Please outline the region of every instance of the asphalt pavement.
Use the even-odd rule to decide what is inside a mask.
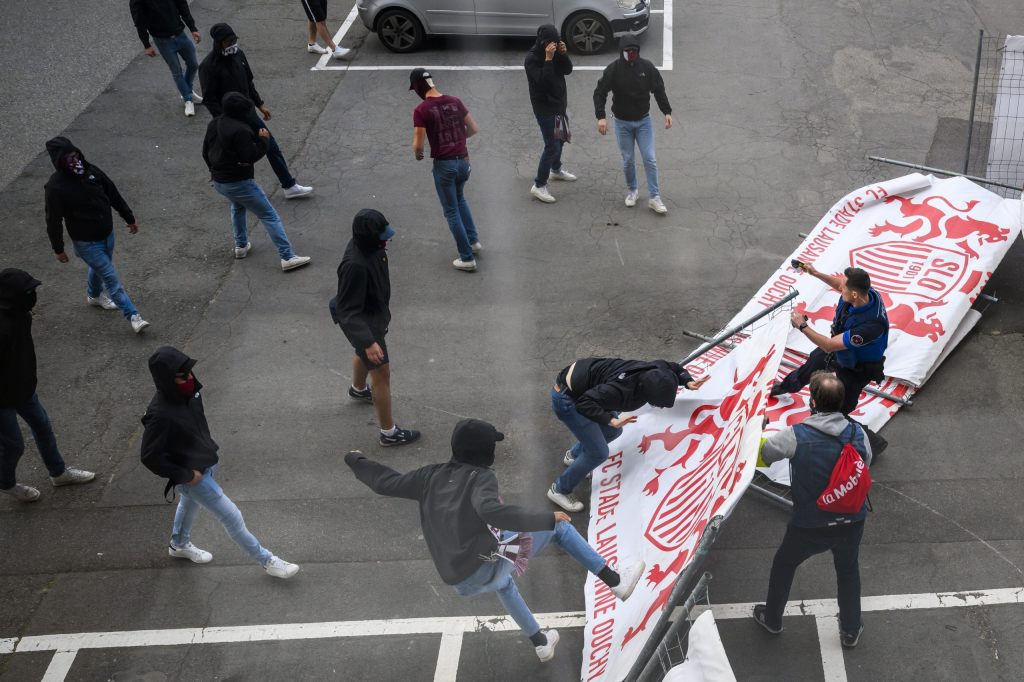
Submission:
[[[203,33],[218,20],[235,27],[274,119],[269,123],[300,182],[316,186],[314,197],[286,203],[266,163],[256,173],[280,212],[297,253],[314,257],[311,267],[283,274],[262,227],[252,229],[254,250],[245,261],[232,259],[228,206],[210,187],[199,149],[208,114],[185,119],[163,61],[143,57],[124,7],[87,14],[60,0],[35,14],[25,2],[0,6],[0,18],[20,30],[0,44],[7,98],[0,119],[11,150],[0,169],[0,267],[21,266],[43,281],[34,326],[42,396],[68,462],[100,472],[93,485],[53,490],[30,443],[18,475],[44,492],[35,505],[0,502],[0,638],[59,633],[501,614],[496,597],[460,598],[437,577],[421,540],[415,504],[376,497],[351,476],[341,456],[356,447],[402,471],[448,458],[451,427],[464,415],[490,420],[507,434],[495,466],[506,500],[542,507],[569,438],[550,412],[547,389],[558,370],[581,355],[682,358],[694,345],[681,330],[714,331],[732,316],[830,206],[850,189],[904,172],[864,161],[869,153],[951,168],[961,162],[949,122],[966,118],[977,29],[1024,32],[1024,12],[1015,2],[842,2],[818,4],[696,2],[674,8],[673,69],[664,73],[677,125],[656,131],[666,217],[626,206],[616,144],[593,127],[591,95],[598,73],[582,70],[568,79],[574,137],[564,162],[581,180],[551,185],[558,203],[543,205],[528,196],[541,143],[521,71],[436,71],[437,87],[464,100],[482,129],[470,142],[473,172],[466,191],[485,246],[476,274],[453,271],[454,247],[436,200],[428,162],[415,162],[410,151],[412,95],[405,71],[309,71],[318,58],[305,52],[305,20],[298,3],[199,0],[192,9]],[[1021,500],[1024,360],[1024,249],[1017,243],[986,289],[1001,299],[917,396],[883,431],[891,446],[873,472],[876,488],[861,555],[864,594],[880,595],[1024,586],[1024,504]],[[193,539],[216,556],[206,567],[168,559],[165,548],[174,509],[161,498],[163,484],[138,463],[140,419],[153,390],[145,359],[159,344],[174,344],[196,358],[211,428],[222,449],[219,479],[265,547],[303,567],[293,581],[274,581],[252,564],[208,517],[198,522]],[[341,640],[99,649],[76,656],[68,680],[433,679],[439,635],[392,635]],[[845,657],[849,680],[1017,679],[1024,664],[1020,606],[870,614],[860,648]],[[416,446],[378,448],[372,409],[346,398],[352,353],[326,311],[353,215],[363,207],[379,208],[398,232],[390,248],[394,318],[389,336],[396,418],[425,434]],[[116,263],[129,293],[152,327],[136,337],[119,314],[85,306],[82,262],[56,263],[45,236],[41,188],[52,169],[42,143],[62,131],[114,179],[139,219],[137,236],[118,226]],[[727,522],[709,560],[715,604],[761,600],[786,514],[748,497]],[[812,618],[791,618],[781,639],[770,639],[751,621],[724,621],[719,629],[740,680],[818,680],[824,675]],[[569,629],[554,661],[542,666],[518,633],[483,633],[465,637],[459,680],[578,679],[583,633]],[[355,48],[352,65],[516,64],[530,41],[437,40],[419,55],[396,58],[356,23],[342,44]],[[536,612],[582,611],[582,570],[561,553],[536,559],[520,587]],[[832,565],[820,558],[800,569],[792,598],[834,597]],[[0,654],[0,678],[41,680],[50,653]],[[663,34],[656,16],[643,53],[660,64]],[[76,76],[75,44],[98,54],[87,76]],[[56,60],[31,37],[58,32],[64,58]],[[330,26],[339,27],[351,6],[331,3]],[[82,84],[74,100],[53,96],[70,81]]]

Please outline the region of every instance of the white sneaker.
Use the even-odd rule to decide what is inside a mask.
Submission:
[[[625,207],[633,207],[636,205],[638,197],[638,190],[633,190],[628,192],[625,198]]]
[[[577,180],[577,176],[568,171],[564,169],[550,171],[549,177],[554,180],[573,182]]]
[[[290,258],[281,260],[281,269],[284,271],[290,271],[308,265],[311,261],[311,257],[308,257],[295,255]]]
[[[656,213],[661,214],[666,214],[668,211],[667,207],[664,204],[659,196],[656,196],[649,199],[648,208]]]
[[[547,644],[535,647],[535,651],[538,657],[541,662],[546,662],[552,659],[555,654],[555,649],[560,639],[558,632],[554,629],[550,629],[545,632],[547,640]]]
[[[189,100],[184,103],[184,115],[187,117],[195,117],[195,107],[193,101]]]
[[[475,259],[468,261],[464,261],[460,258],[456,258],[452,264],[455,269],[468,272],[475,272],[477,268]]]
[[[12,488],[6,489],[0,489],[0,492],[11,496],[23,502],[32,502],[38,500],[40,496],[40,491],[33,487],[16,483]]]
[[[304,186],[297,183],[289,188],[283,190],[285,199],[293,199],[307,196],[313,193],[314,189],[310,186]]]
[[[619,572],[620,580],[618,585],[610,588],[611,592],[623,602],[630,597],[643,574],[646,565],[643,560],[636,560],[627,566],[623,571]]]
[[[540,187],[533,185],[531,188],[530,193],[532,196],[545,203],[553,203],[557,200],[550,193],[546,186]]]
[[[137,313],[131,316],[130,321],[133,331],[137,334],[141,332],[151,324],[142,318],[140,314]]]
[[[347,56],[351,53],[351,49],[339,46],[332,52],[332,57],[336,59],[341,59]]]
[[[482,244],[478,241],[471,243],[471,248],[473,253],[477,254],[481,252],[483,248]]]
[[[563,494],[556,491],[555,484],[552,484],[547,493],[547,498],[568,512],[578,512],[583,510],[584,505],[573,493]]]
[[[172,544],[168,545],[168,556],[176,558],[185,558],[195,563],[202,564],[209,563],[213,558],[212,554],[195,546],[190,542],[182,547],[177,547]]]
[[[203,103],[203,97],[194,91],[192,93],[192,99],[193,103],[198,105]]]
[[[109,297],[106,293],[102,293],[96,297],[87,296],[87,302],[89,305],[99,307],[106,310],[117,310],[117,305]]]
[[[300,566],[296,564],[290,563],[276,556],[272,556],[270,560],[263,566],[266,572],[273,577],[285,579],[292,577],[300,570]]]
[[[247,242],[244,247],[234,247],[233,251],[235,259],[242,259],[246,258],[248,254],[251,250],[252,246],[251,242]]]
[[[88,483],[95,479],[95,473],[75,468],[67,467],[61,475],[56,477],[50,477],[51,483],[56,487]]]
[[[328,54],[328,49],[322,46],[317,43],[311,43],[307,45],[307,50],[309,53],[320,54]]]
[[[569,467],[574,463],[575,459],[572,455],[571,449],[566,451],[563,458],[563,462],[564,466]],[[585,476],[589,479],[593,478],[592,477],[592,471]]]

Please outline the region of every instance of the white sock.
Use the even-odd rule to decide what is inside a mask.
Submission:
[[[394,425],[391,429],[387,430],[381,429],[380,431],[382,435],[389,436],[394,436],[398,429],[397,425]]]
[[[367,390],[368,386],[364,385],[364,387],[362,388],[358,388],[353,385],[355,384],[351,385],[352,390],[356,391],[357,392],[362,392]]]

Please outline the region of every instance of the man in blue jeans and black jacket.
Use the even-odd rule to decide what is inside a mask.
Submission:
[[[537,174],[530,192],[532,196],[545,203],[552,203],[556,200],[547,188],[548,180],[576,181],[577,177],[563,168],[561,156],[565,137],[568,133],[567,114],[567,93],[565,76],[572,72],[573,65],[557,28],[549,23],[538,28],[536,42],[525,59],[524,66],[528,80],[531,103],[544,141],[544,147],[538,166]]]
[[[148,57],[155,57],[158,51],[170,69],[172,77],[184,103],[184,114],[188,117],[195,116],[195,104],[203,103],[203,98],[193,91],[193,83],[198,70],[198,61],[195,46],[201,41],[201,35],[190,12],[187,0],[130,0],[130,11],[145,53]],[[184,61],[186,69],[183,74],[180,60]],[[155,48],[149,43],[152,36]],[[184,33],[187,26],[190,36]]]
[[[812,413],[805,421],[772,434],[762,444],[760,465],[768,465],[783,459],[790,459],[793,514],[772,565],[766,603],[754,606],[753,617],[768,632],[776,635],[783,631],[782,618],[796,570],[804,561],[816,554],[832,551],[837,578],[841,645],[846,648],[856,647],[863,629],[860,599],[859,548],[864,529],[867,503],[855,514],[839,514],[820,510],[817,505],[818,498],[829,485],[831,476],[845,443],[851,443],[868,466],[872,460],[871,447],[862,427],[842,413],[845,394],[843,382],[834,374],[818,371],[810,379],[810,397]]]

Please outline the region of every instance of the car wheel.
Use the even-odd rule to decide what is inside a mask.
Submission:
[[[596,54],[610,46],[613,41],[613,35],[610,25],[605,18],[598,14],[591,12],[581,12],[570,17],[566,22],[564,30],[564,39],[568,46],[576,52],[582,54]]]
[[[399,9],[393,9],[383,13],[378,20],[376,30],[378,37],[387,49],[393,52],[400,53],[412,52],[420,48],[424,39],[424,30],[418,19],[412,13]]]

